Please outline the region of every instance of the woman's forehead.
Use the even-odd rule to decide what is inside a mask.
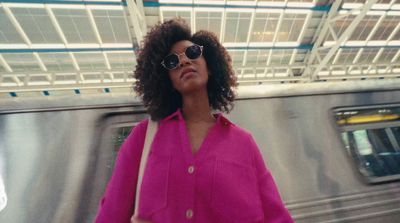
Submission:
[[[194,43],[188,40],[181,40],[183,41],[176,42],[171,48],[170,52],[176,53],[180,53],[185,51],[186,48],[194,44]]]

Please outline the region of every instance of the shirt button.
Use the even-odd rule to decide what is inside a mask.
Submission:
[[[192,209],[188,209],[186,212],[186,218],[188,219],[192,219],[193,215],[193,210]]]
[[[192,174],[194,171],[194,166],[189,166],[188,171],[189,174]]]

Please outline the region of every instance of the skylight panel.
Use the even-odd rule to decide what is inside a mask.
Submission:
[[[270,50],[249,50],[247,53],[246,66],[260,66],[264,67],[266,64],[268,59],[269,53]]]
[[[372,62],[379,50],[379,48],[365,48],[361,54],[361,55],[357,62],[359,64],[371,64]]]
[[[81,70],[102,70],[106,69],[106,67],[103,55],[101,53],[95,52],[85,53],[87,52],[81,53],[74,53],[74,55]]]
[[[372,37],[371,40],[384,40],[388,39],[388,38],[398,24],[399,24],[400,18],[399,16],[386,16],[378,28],[376,32]]]
[[[74,70],[73,63],[71,58],[68,53],[39,53],[39,55],[49,72],[50,71],[70,71]]]
[[[324,59],[327,54],[329,50],[330,49],[323,49],[322,51],[321,49],[319,53],[321,61]],[[329,60],[327,64],[330,65],[328,64],[332,64],[334,57],[332,56]],[[316,60],[317,62],[315,63],[319,64],[319,62],[317,58]]]
[[[337,60],[335,64],[348,64],[352,62],[355,58],[358,52],[358,49],[345,48],[340,50],[341,51],[340,55]],[[336,54],[334,57],[335,58]]]
[[[195,13],[196,17],[195,15],[196,23],[196,31],[201,30],[206,30],[210,31],[214,33],[219,37],[220,35],[221,26],[222,12],[206,12],[200,11]]]
[[[112,52],[108,52],[109,53],[106,53],[112,70],[113,69],[117,69],[134,70],[136,65],[136,59],[134,54],[129,52],[122,52],[116,53]]]
[[[376,24],[380,16],[366,15],[364,18],[358,25],[353,32],[349,40],[366,40],[368,36]]]
[[[241,66],[244,59],[244,51],[234,50],[228,50],[229,53],[232,59],[233,66]]]
[[[89,20],[86,10],[72,9],[52,9],[62,30],[66,38],[68,43],[96,43],[97,41]]]
[[[278,30],[278,36],[277,41],[280,42],[284,42],[297,41],[298,38],[301,31],[303,27],[306,15],[304,14],[285,14],[283,18],[282,24],[280,28],[280,30]]]
[[[296,64],[303,63],[306,61],[304,61],[307,55],[307,53],[310,51],[306,50],[298,49],[294,59],[294,63]]]
[[[247,40],[247,35],[249,31],[250,21],[251,17],[251,13],[243,12],[227,12],[226,26],[225,29],[225,37],[224,42],[246,42]]]
[[[381,55],[379,57],[377,61],[377,63],[391,63],[391,61],[395,56],[399,49],[387,48],[385,49],[383,49],[383,51]]]
[[[273,56],[271,58],[271,65],[288,65],[290,61],[293,50],[275,50],[272,52]]]
[[[334,33],[335,31],[336,36],[340,36],[348,27],[355,18],[357,16],[353,15],[350,15],[342,19],[337,20],[334,24],[333,27]],[[330,35],[329,34],[327,39],[328,41],[332,41],[334,40],[332,36]]]
[[[99,31],[99,33],[103,43],[129,43],[131,42],[127,28],[128,27],[125,20],[124,16],[123,11],[111,10],[92,10],[92,12],[94,19]]]
[[[275,32],[279,18],[279,14],[277,13],[256,13],[254,22],[253,24],[253,28],[250,39],[251,42],[272,42],[274,37]]]
[[[14,72],[22,72],[31,71],[29,72],[36,71],[41,71],[41,70],[36,59],[35,58],[32,53],[11,53],[9,54],[5,53],[1,55],[5,58],[5,60]]]
[[[392,40],[400,40],[400,28],[394,36]]]
[[[4,11],[3,8],[0,8],[0,43],[11,43],[9,44],[16,43],[24,43],[23,39],[21,37],[14,26],[13,26],[11,22]]]
[[[32,43],[62,43],[62,42],[55,29],[52,23],[50,18],[45,9],[41,8],[32,8],[28,9],[22,8],[12,8],[11,10],[14,14],[19,23],[28,37]]]

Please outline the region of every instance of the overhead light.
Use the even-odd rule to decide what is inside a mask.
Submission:
[[[181,3],[179,4],[186,3],[190,4],[193,2],[189,1],[191,2],[184,2],[181,0],[159,0],[159,3]]]
[[[282,9],[274,9],[260,8],[256,8],[256,13],[267,13],[276,14],[280,14],[284,12],[284,10]]]
[[[242,5],[251,6],[255,6],[256,4],[256,3],[254,0],[253,2],[247,1],[231,1],[229,0],[226,2],[230,5]]]
[[[92,5],[89,4],[85,6],[89,9],[96,10],[122,10],[120,11],[124,10],[124,6],[120,5]]]
[[[218,12],[222,13],[224,10],[224,8],[219,8],[215,7],[217,8],[207,7],[198,7],[194,8],[194,11],[197,12]]]
[[[223,0],[194,0],[194,3],[197,4],[213,4],[218,5],[223,4],[221,5],[225,4],[225,1]],[[158,2],[162,2],[166,0],[161,0]],[[180,2],[182,2],[181,0]],[[179,3],[179,0],[178,1]]]
[[[388,10],[387,15],[395,16],[399,16],[400,15],[400,11],[389,11]]]
[[[245,12],[252,13],[254,10],[255,9],[249,8],[226,8],[226,12]]]
[[[85,5],[81,4],[46,4],[46,6],[52,9],[83,9],[81,10],[85,9]],[[109,6],[107,6],[102,7],[105,8]]]
[[[344,3],[342,6],[343,9],[360,9],[363,5],[364,4],[358,3]]]
[[[285,13],[294,14],[307,14],[311,12],[313,10],[303,9],[285,9],[284,11]]]
[[[58,48],[65,49],[65,45],[63,44],[33,44],[32,43],[31,48],[36,49],[34,48],[39,49],[55,49],[53,48],[57,49]]]
[[[24,4],[18,3],[1,3],[4,7],[15,8],[44,8],[44,4],[38,4],[22,3]]]
[[[288,2],[287,5],[289,7],[293,7],[306,8],[310,8],[315,7],[315,3],[309,2]]]
[[[286,5],[286,3],[284,2],[266,2],[262,1],[261,3],[259,0],[258,5],[260,6],[264,6],[279,7],[285,7]]]
[[[160,8],[159,8],[161,12],[170,11],[181,11],[190,12],[192,9],[192,7],[188,6],[183,7],[169,6],[160,6]]]
[[[400,8],[400,4],[395,4],[393,5],[392,5],[391,9],[395,10],[399,10]]]
[[[253,42],[248,44],[250,45],[248,46],[255,47],[273,47],[273,42],[262,42],[256,43],[258,42]]]
[[[275,46],[280,47],[297,47],[299,46],[297,42],[275,42]]]
[[[390,9],[390,4],[385,4],[377,3],[373,5],[372,4],[371,9],[387,10]]]

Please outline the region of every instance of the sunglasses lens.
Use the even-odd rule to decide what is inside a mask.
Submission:
[[[179,61],[179,56],[176,54],[172,53],[164,58],[162,65],[167,69],[171,70],[177,68],[180,62]],[[193,60],[197,59],[201,56],[202,52],[202,47],[198,45],[193,45],[188,47],[187,47],[185,51],[185,54],[188,59]]]
[[[198,45],[193,45],[189,47],[188,47],[185,52],[186,56],[190,59],[196,59],[201,55],[202,51],[200,46]]]
[[[179,59],[177,55],[171,54],[164,58],[164,66],[168,69],[173,69],[177,67],[179,63]]]

